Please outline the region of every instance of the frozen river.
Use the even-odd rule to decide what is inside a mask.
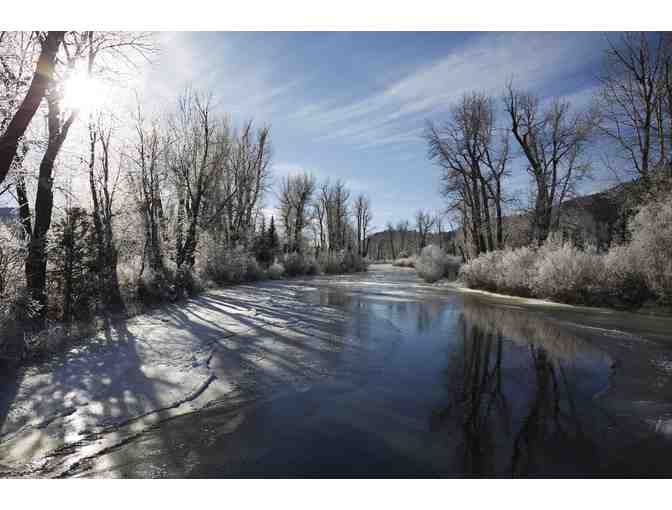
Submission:
[[[0,462],[7,476],[164,477],[304,477],[563,476],[670,476],[672,467],[672,320],[626,313],[528,304],[519,300],[458,292],[446,286],[422,285],[413,271],[374,265],[367,274],[290,280],[242,286],[209,293],[188,304],[114,327],[98,348],[70,355],[54,367],[63,373],[57,377],[35,368],[1,384],[11,388],[3,408],[7,418],[0,441]],[[70,402],[39,406],[35,391],[59,402]],[[73,364],[85,364],[90,384]]]

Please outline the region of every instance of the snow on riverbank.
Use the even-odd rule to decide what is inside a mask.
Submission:
[[[301,387],[328,376],[333,368],[333,353],[353,347],[357,341],[347,330],[347,317],[343,310],[318,304],[308,304],[299,300],[299,291],[306,287],[290,281],[235,287],[205,294],[186,303],[170,306],[154,313],[111,324],[104,332],[46,363],[25,368],[8,384],[3,385],[0,408],[0,471],[7,471],[44,457],[47,452],[132,422],[136,431],[170,415],[192,411],[214,401],[223,400],[233,395],[253,395],[270,388]]]

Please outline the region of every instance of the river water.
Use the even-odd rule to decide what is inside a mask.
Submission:
[[[431,477],[514,476],[569,477],[598,476],[669,476],[672,472],[672,332],[670,320],[623,313],[552,306],[529,306],[520,300],[475,295],[420,283],[413,271],[374,265],[366,275],[324,277],[291,283],[298,303],[339,309],[348,319],[337,333],[350,339],[350,348],[331,352],[327,360],[332,376],[302,386],[262,392],[238,402],[216,403],[207,409],[167,420],[101,455],[88,465],[82,476],[171,477]]]

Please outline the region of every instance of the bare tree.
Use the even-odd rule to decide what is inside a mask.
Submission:
[[[396,230],[399,235],[399,251],[402,252],[406,251],[406,252],[410,251],[409,242],[409,236],[410,224],[408,220],[400,220],[396,226]]]
[[[372,220],[372,216],[370,200],[366,195],[360,194],[354,199],[353,210],[353,214],[355,219],[356,229],[356,235],[357,251],[360,256],[365,257],[367,254],[368,247],[367,243],[368,233]]]
[[[669,155],[672,148],[672,113],[670,109],[670,70],[672,59],[672,49],[663,35],[655,33],[625,33],[615,41],[610,41],[605,61],[605,68],[600,78],[601,86],[597,102],[600,118],[599,126],[602,132],[617,145],[631,172],[640,178],[646,192],[652,189],[652,171],[669,166]]]
[[[318,205],[319,210],[323,211],[324,219],[324,230],[326,233],[326,240],[329,251],[336,251],[346,249],[350,238],[349,231],[349,208],[350,192],[343,181],[338,180],[332,184],[328,179],[320,187],[319,193],[315,201]]]
[[[436,234],[438,239],[438,244],[439,248],[444,249],[444,218],[442,212],[437,212],[434,216],[434,226],[436,230]]]
[[[113,169],[112,152],[112,137],[114,129],[110,119],[106,119],[101,113],[95,122],[89,121],[89,157],[88,166],[89,182],[92,204],[92,213],[96,244],[97,268],[99,275],[101,295],[107,307],[112,310],[122,308],[123,302],[121,295],[117,273],[118,253],[114,233],[114,215],[113,208],[121,174],[121,163],[117,162],[116,170]]]
[[[302,247],[303,231],[308,221],[308,209],[313,197],[315,190],[315,180],[312,174],[305,173],[286,177],[282,182],[279,196],[280,206],[280,213],[285,231],[289,251],[294,252],[302,252]]]
[[[427,244],[429,234],[434,226],[435,218],[428,212],[422,210],[418,210],[415,215],[417,234],[418,232],[418,252],[420,252]]]
[[[448,119],[440,126],[429,122],[425,135],[428,145],[430,159],[435,160],[442,169],[443,195],[449,200],[448,212],[458,212],[463,221],[462,227],[471,240],[475,254],[503,246],[502,220],[504,196],[502,186],[503,180],[507,173],[508,151],[508,139],[506,135],[498,136],[492,99],[484,94],[472,93],[464,96],[460,102],[452,108]]]
[[[593,122],[583,114],[572,114],[568,101],[554,100],[549,107],[542,109],[538,98],[531,94],[516,90],[509,84],[504,100],[505,108],[510,120],[511,131],[527,162],[527,170],[533,180],[534,202],[532,217],[532,233],[536,241],[542,244],[553,228],[557,228],[560,220],[561,204],[570,193],[574,192],[577,180],[584,176],[589,168],[588,164],[582,158],[586,143],[590,135]]]
[[[390,247],[390,253],[393,260],[397,258],[397,253],[395,249],[394,237],[395,233],[394,227],[392,223],[388,222],[386,226],[386,230]]]
[[[246,246],[249,241],[249,237],[254,229],[254,212],[262,193],[268,188],[269,174],[269,167],[271,155],[269,136],[269,130],[266,126],[255,132],[252,121],[248,121],[244,126],[241,132],[232,136],[232,146],[225,161],[225,172],[221,175],[219,189],[224,190],[216,201],[220,201],[230,195],[232,198],[227,202],[224,217],[227,244],[241,243]]]
[[[135,142],[128,156],[131,164],[127,174],[143,221],[144,239],[142,275],[146,262],[154,273],[162,275],[164,271],[163,251],[161,229],[162,210],[161,189],[167,181],[167,174],[160,164],[163,157],[163,139],[157,119],[149,122],[145,117],[139,104],[135,119]]]
[[[178,100],[176,112],[169,119],[169,143],[166,149],[167,165],[175,179],[179,198],[175,258],[178,271],[184,267],[189,270],[193,267],[203,213],[211,186],[223,172],[230,149],[230,138],[227,124],[214,118],[212,111],[212,97],[187,89]],[[229,196],[221,197],[222,207],[230,202],[236,193],[241,194],[250,190],[236,189]]]
[[[326,208],[321,196],[318,196],[314,201],[312,205],[312,217],[317,230],[316,235],[316,251],[319,252],[323,250],[327,247],[327,238],[326,231],[327,233],[326,216]]]

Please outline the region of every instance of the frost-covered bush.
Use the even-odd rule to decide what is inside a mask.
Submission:
[[[255,281],[261,278],[262,271],[258,263],[253,255],[242,247],[228,250],[215,246],[207,246],[202,250],[198,273],[204,278],[218,284],[239,283],[249,281]]]
[[[434,245],[429,245],[423,249],[420,255],[415,261],[415,268],[419,276],[426,281],[430,283],[435,282],[444,277],[455,279],[458,275],[461,264],[461,260],[457,257],[449,256],[440,248]]]
[[[205,286],[199,277],[193,269],[185,267],[183,267],[176,271],[176,278],[175,282],[177,291],[182,295],[191,296],[195,295],[203,291]]]
[[[460,270],[459,276],[468,287],[495,291],[499,290],[499,275],[501,258],[502,259],[505,252],[497,250],[483,254],[463,265]]]
[[[283,265],[279,262],[275,262],[268,268],[267,274],[269,278],[274,280],[283,278],[285,275],[285,269]]]
[[[417,260],[417,256],[413,255],[412,256],[403,258],[399,258],[393,261],[393,266],[399,267],[410,268],[414,268]]]
[[[344,268],[346,273],[360,273],[369,270],[369,265],[365,258],[357,253],[353,252],[348,252],[344,260]]]
[[[528,296],[532,295],[534,282],[536,275],[536,266],[538,254],[534,248],[526,247],[522,247],[511,250],[505,250],[498,262],[498,266],[493,269],[493,276],[496,280],[496,285],[498,290],[511,294],[524,296]]]
[[[666,199],[653,202],[641,208],[635,217],[631,225],[632,240],[630,246],[637,261],[637,265],[641,268],[648,286],[662,303],[668,304],[672,303],[672,198],[668,195]]]
[[[14,300],[14,295],[23,285],[25,277],[24,269],[27,246],[27,242],[20,237],[19,233],[18,226],[7,225],[0,223],[0,306],[7,305]]]
[[[590,303],[594,301],[594,296],[599,294],[601,290],[601,277],[603,273],[603,258],[592,249],[581,250],[569,243],[564,243],[558,246],[553,242],[548,242],[539,250],[533,289],[536,296],[543,298],[548,298],[571,303]]]
[[[644,270],[635,250],[630,246],[614,246],[603,257],[603,274],[601,280],[605,295],[605,299],[610,303],[618,304],[622,303],[630,305],[641,304],[651,296],[651,292],[648,287]]]
[[[602,300],[603,290],[602,279],[604,272],[604,257],[596,253],[594,249],[581,250],[570,243],[565,243],[551,236],[541,248],[525,247],[512,250],[498,250],[483,254],[463,266],[460,275],[465,284],[469,287],[522,296],[532,296],[574,303],[594,303]]]
[[[366,271],[368,267],[366,260],[358,254],[351,251],[344,250],[337,252],[322,252],[319,256],[317,260],[319,267],[319,271],[325,274],[334,274],[353,273]]]
[[[312,256],[306,256],[304,264],[305,272],[306,275],[319,275],[321,271],[320,266],[316,258]]]
[[[5,296],[5,300],[0,305],[0,338],[5,338],[10,336],[16,332],[16,328],[20,328],[26,323],[36,317],[41,308],[40,303],[33,299],[27,288],[19,288],[12,296]]]
[[[316,258],[310,255],[306,255],[296,252],[285,254],[280,261],[284,268],[286,276],[315,275],[320,274],[320,266]]]
[[[462,265],[462,259],[459,257],[449,255],[445,255],[444,262],[444,277],[453,280],[457,278],[459,274],[460,269]]]
[[[343,260],[341,254],[333,252],[322,252],[318,258],[318,262],[321,272],[331,275],[335,274],[339,274],[343,272]]]
[[[288,276],[294,276],[305,275],[307,267],[305,258],[299,253],[287,253],[283,258],[282,263]]]
[[[641,305],[654,295],[663,304],[672,304],[672,201],[667,198],[654,201],[640,208],[630,227],[632,241],[628,245],[612,247],[607,253],[599,254],[592,248],[581,249],[554,236],[550,236],[541,248],[521,248],[511,251],[497,251],[484,254],[464,265],[459,273],[465,284],[470,287],[522,295],[530,295],[572,303],[621,305]]]
[[[439,247],[434,245],[429,245],[424,248],[416,261],[415,266],[418,275],[427,282],[432,283],[437,281],[443,277],[445,273],[446,265],[445,255]]]
[[[263,278],[264,273],[258,262],[255,257],[251,256],[247,259],[246,264],[245,281],[257,281]]]
[[[155,271],[150,268],[146,267],[138,280],[137,293],[138,297],[143,304],[150,305],[168,301],[171,302],[176,300],[178,296],[177,290],[175,284],[175,274],[173,270],[167,267],[162,271]]]
[[[120,289],[124,296],[133,297],[137,291],[137,284],[142,264],[142,260],[141,256],[135,256],[133,257],[129,257],[119,261],[117,268],[117,272]]]

